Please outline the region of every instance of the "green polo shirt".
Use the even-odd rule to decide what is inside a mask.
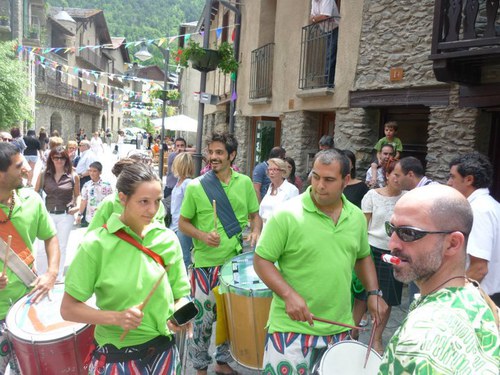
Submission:
[[[115,192],[115,194],[107,195],[99,205],[87,229],[87,232],[103,226],[114,212],[120,214],[123,212],[123,207],[118,196],[118,192]],[[154,221],[164,225],[165,209],[163,205],[164,204],[160,204],[158,211],[155,216]]]
[[[119,348],[141,344],[160,335],[170,335],[166,323],[174,311],[174,300],[190,295],[190,287],[186,273],[179,241],[174,233],[158,223],[149,224],[143,240],[120,221],[118,214],[112,214],[107,223],[108,229],[102,227],[87,233],[67,273],[65,281],[65,291],[79,301],[86,301],[95,293],[97,307],[102,310],[121,311],[140,304],[145,298],[163,272],[162,267],[152,258],[134,246],[118,238],[113,232],[123,229],[140,243],[161,256],[168,269],[167,274],[143,311],[144,316],[140,326],[136,330],[131,330],[123,341],[118,340],[123,331],[120,326],[110,325],[96,325],[94,336],[99,345],[112,344]]]
[[[33,242],[37,238],[43,241],[51,238],[56,235],[56,229],[39,195],[32,189],[26,189],[22,188],[15,192],[15,203],[11,220],[27,247],[33,252]],[[6,272],[9,282],[6,288],[0,291],[0,319],[5,319],[8,311],[12,304],[25,295],[29,290],[19,278],[8,267]],[[8,216],[9,207],[0,203],[0,207]],[[3,234],[3,229],[2,232],[2,237],[6,241],[8,234]],[[3,258],[0,264],[3,270]]]
[[[190,182],[186,189],[184,198],[182,203],[180,215],[190,220],[193,225],[198,229],[204,232],[210,232],[214,230],[214,212],[212,203],[206,194],[198,178]],[[238,173],[233,170],[229,184],[221,183],[224,190],[228,198],[242,230],[248,225],[248,214],[258,212],[259,205],[252,181],[248,176]],[[228,260],[237,255],[241,250],[241,245],[238,236],[228,238],[221,223],[217,220],[217,230],[221,238],[220,246],[216,248],[210,247],[203,242],[193,238],[194,250],[195,267],[209,267],[222,265]]]
[[[353,324],[351,308],[351,289],[352,271],[356,260],[370,256],[370,250],[367,238],[367,223],[362,211],[342,196],[343,207],[337,225],[325,214],[316,207],[310,196],[311,188],[309,187],[306,192],[297,197],[287,201],[287,204],[278,209],[266,223],[256,248],[256,253],[261,257],[272,262],[276,262],[279,270],[285,280],[306,302],[310,310],[315,316],[348,324]],[[285,310],[285,302],[274,293],[268,323],[269,332],[291,332],[321,336],[336,334],[347,330],[346,328],[315,321],[313,328],[306,322],[291,321]]]

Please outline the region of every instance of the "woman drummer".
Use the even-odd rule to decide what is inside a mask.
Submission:
[[[161,202],[162,192],[160,181],[151,166],[140,163],[125,167],[116,182],[120,200],[124,208],[121,214],[112,214],[105,226],[87,233],[67,273],[64,296],[61,308],[61,315],[66,320],[96,325],[94,336],[96,347],[92,354],[89,370],[90,374],[113,373],[167,374],[176,374],[180,363],[171,333],[186,329],[191,336],[192,328],[190,323],[178,328],[169,319],[174,311],[174,305],[181,305],[187,300],[190,290],[179,242],[174,233],[153,220]],[[95,293],[97,309],[84,304]],[[120,239],[124,232],[129,239]],[[147,306],[140,305],[148,299]],[[152,251],[149,255],[144,247]],[[143,250],[137,248],[141,243]]]

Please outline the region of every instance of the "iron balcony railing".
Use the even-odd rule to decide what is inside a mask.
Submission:
[[[475,58],[476,60],[482,56],[500,55],[500,32],[499,9],[499,0],[484,1],[474,0],[458,0],[454,1],[446,0],[435,0],[434,24],[431,59],[456,58]]]
[[[37,94],[43,95],[44,94],[53,96],[68,100],[72,100],[84,104],[89,105],[103,109],[106,109],[107,103],[104,99],[95,95],[95,94],[82,91],[75,87],[67,84],[51,77],[47,77],[41,74],[37,74],[36,81],[37,88],[36,90]]]
[[[334,87],[334,80],[336,60],[338,31],[338,24],[334,16],[322,21],[306,26],[302,28],[299,85],[299,89],[308,89],[330,87]]]
[[[251,66],[250,89],[250,99],[268,98],[272,97],[273,68],[274,52],[274,43],[270,43],[252,51],[251,56]]]

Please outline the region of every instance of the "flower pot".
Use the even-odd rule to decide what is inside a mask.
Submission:
[[[208,72],[212,71],[216,69],[219,62],[219,55],[217,50],[205,49],[205,54],[202,56],[193,56],[189,58],[192,64],[192,68],[199,71],[204,72]]]

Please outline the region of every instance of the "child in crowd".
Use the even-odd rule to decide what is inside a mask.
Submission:
[[[86,223],[90,223],[99,205],[105,197],[113,193],[113,190],[111,184],[101,179],[102,168],[103,168],[101,163],[96,161],[90,164],[89,169],[91,180],[85,183],[82,188],[81,197],[81,203],[76,223],[80,224],[86,208],[85,221]]]
[[[369,186],[374,187],[377,183],[376,176],[377,178],[377,169],[382,165],[381,160],[381,150],[384,145],[389,144],[393,146],[395,153],[394,157],[397,161],[399,159],[403,148],[401,140],[395,136],[398,130],[398,125],[396,121],[390,121],[384,124],[384,131],[385,137],[379,139],[377,143],[375,144],[374,149],[376,152],[376,159],[372,161],[371,166],[371,181],[369,182]]]

